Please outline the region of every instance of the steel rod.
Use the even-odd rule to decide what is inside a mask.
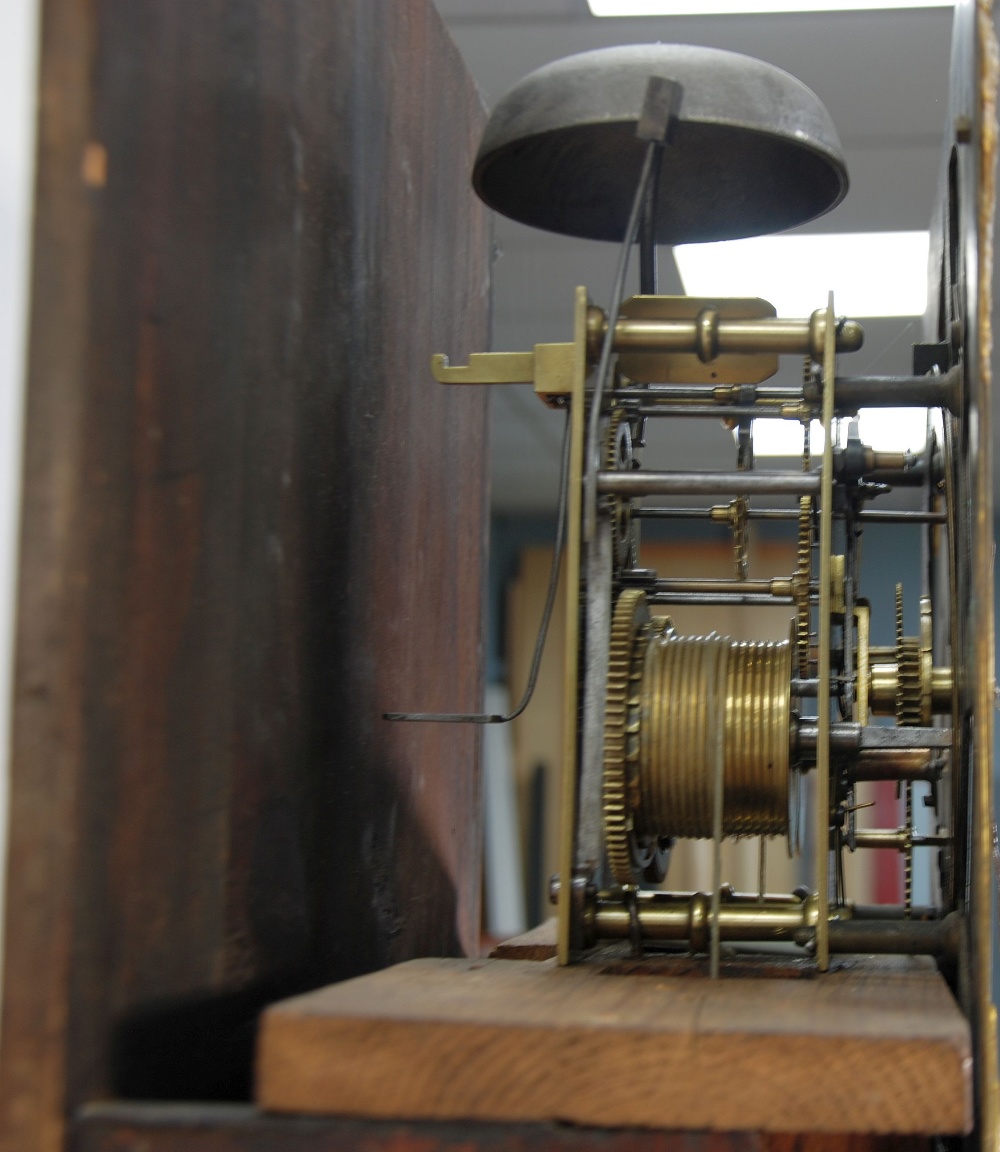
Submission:
[[[908,376],[883,376],[865,375],[837,377],[835,407],[838,414],[854,413],[859,408],[912,407],[943,407],[957,412],[960,398],[961,376],[954,370],[944,375]]]
[[[933,834],[909,833],[906,828],[896,829],[884,829],[859,829],[855,832],[854,841],[856,847],[871,849],[894,849],[903,852],[908,844],[914,847],[944,847],[952,844],[952,839],[949,835]]]
[[[774,579],[746,580],[707,578],[659,578],[652,586],[653,591],[669,593],[702,593],[711,594],[718,593],[778,595],[786,597],[792,595],[793,582],[791,577],[779,578]]]
[[[948,728],[920,727],[896,727],[843,722],[830,724],[830,745],[832,750],[839,752],[857,752],[882,749],[915,749],[950,748],[952,744],[952,731]],[[815,720],[800,720],[796,726],[799,749],[812,750],[818,745],[818,727]]]
[[[656,238],[656,209],[659,193],[660,165],[654,163],[645,186],[638,233],[639,260],[639,277],[640,295],[656,295],[658,291],[658,258]]]
[[[909,467],[900,468],[881,466],[876,464],[875,468],[863,470],[863,476],[867,479],[892,487],[913,488],[925,485],[927,474],[926,463],[917,456]]]
[[[840,415],[855,414],[859,408],[911,407],[943,407],[955,411],[960,397],[960,376],[953,370],[946,375],[907,376],[871,375],[837,376],[836,384],[835,414]],[[725,403],[727,398],[723,386],[708,384],[698,385],[650,384],[647,392],[631,387],[616,389],[615,397],[624,400],[686,400]],[[807,394],[800,386],[756,385],[753,402],[768,401],[794,405],[801,404],[817,407],[822,399],[818,388]],[[619,324],[630,324],[629,339],[633,338],[632,325],[640,322],[623,321]]]
[[[947,519],[947,512],[941,512],[910,510],[891,510],[863,509],[855,516],[859,521],[874,523],[905,523],[926,524],[945,523]]]
[[[794,597],[759,593],[711,593],[655,592],[647,592],[647,602],[658,605],[679,605],[684,604],[708,606],[788,606],[794,603]]]
[[[847,779],[854,782],[887,780],[900,781],[934,781],[940,778],[943,767],[942,761],[927,749],[884,749],[861,752],[854,763],[846,769]]]
[[[712,519],[711,508],[693,508],[647,507],[639,505],[632,509],[632,516],[644,519],[675,519],[679,520]],[[792,514],[797,517],[797,513]]]
[[[636,405],[629,405],[627,411],[645,417],[654,417],[669,416],[673,418],[731,418],[776,419],[781,418],[776,405],[758,405],[750,406],[742,405],[677,403],[661,404],[644,401]]]
[[[914,921],[939,921],[943,919],[941,910],[933,906],[913,906],[907,915],[907,910],[903,904],[850,904],[850,919],[855,921],[876,920],[901,920],[906,919]]]
[[[953,733],[950,728],[938,727],[897,727],[877,725],[861,726],[859,748],[863,750],[886,748],[929,748],[950,749],[953,742]]]
[[[859,953],[925,955],[950,958],[957,956],[962,924],[957,913],[951,913],[940,920],[923,921],[917,920],[862,920],[848,919],[831,921],[828,927],[829,947],[833,953]]]
[[[597,489],[598,493],[638,497],[643,496],[673,494],[711,495],[730,494],[770,494],[805,495],[818,493],[820,486],[819,473],[775,472],[656,472],[652,471],[626,472],[601,471],[597,476]]]
[[[856,515],[854,519],[870,523],[899,523],[927,524],[946,523],[946,512],[926,512],[914,510],[888,510],[862,509]],[[633,517],[649,519],[714,519],[712,508],[698,508],[647,506],[639,505],[632,510]],[[798,521],[800,514],[798,510],[777,508],[758,509],[750,508],[748,512],[748,519],[763,521]],[[834,519],[844,519],[843,513],[834,512]]]
[[[616,388],[613,394],[616,401],[670,400],[697,402],[734,403],[740,386],[711,384],[675,384],[649,383],[642,387],[630,386]],[[752,385],[754,402],[763,401],[785,404],[803,402],[803,396],[801,386]]]

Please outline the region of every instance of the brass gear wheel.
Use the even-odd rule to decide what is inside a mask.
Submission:
[[[798,675],[804,679],[809,676],[811,614],[810,599],[811,553],[812,537],[812,502],[810,496],[801,496],[800,501],[797,564],[794,580],[794,591],[796,610],[796,660]]]
[[[605,711],[604,746],[603,807],[606,847],[612,875],[619,884],[634,884],[637,874],[630,841],[632,832],[629,799],[629,762],[634,763],[638,753],[636,733],[630,733],[632,712],[637,704],[642,672],[641,656],[646,645],[636,643],[636,638],[650,627],[650,616],[645,593],[637,589],[626,589],[618,598],[612,622]]]
[[[899,726],[920,726],[923,714],[923,690],[921,668],[921,645],[918,639],[905,637],[903,630],[903,586],[897,582],[895,590],[895,619],[897,678],[896,701],[896,721]]]
[[[619,596],[612,624],[605,713],[604,750],[603,807],[606,846],[611,871],[616,881],[624,885],[635,884],[642,875],[658,883],[665,873],[667,844],[657,837],[641,839],[636,836],[631,814],[638,805],[636,776],[639,753],[640,700],[646,650],[649,638],[661,636],[673,629],[669,617],[651,618],[644,591],[629,588]]]
[[[645,592],[627,588],[619,597],[612,620],[605,715],[603,803],[606,850],[614,880],[621,885],[634,885],[640,875],[655,870],[657,855],[673,837],[712,838],[714,782],[720,756],[724,774],[723,834],[727,836],[788,834],[790,822],[790,760],[792,648],[788,643],[736,641],[713,632],[706,636],[679,636],[666,618],[651,619]]]
[[[630,567],[633,563],[634,541],[631,502],[626,498],[615,496],[611,498],[612,552],[614,567],[618,569]],[[632,465],[632,446],[630,426],[621,407],[611,412],[605,444],[604,467],[607,471],[630,470]]]
[[[931,725],[933,709],[933,625],[931,599],[925,596],[920,599],[920,628],[919,645],[921,700],[921,724]]]
[[[922,693],[919,643],[911,638],[905,638],[897,646],[897,673],[896,720],[899,726],[920,726],[922,717]]]
[[[794,581],[794,594],[796,609],[796,634],[795,657],[798,675],[806,679],[809,674],[811,617],[809,587],[811,574],[812,526],[812,499],[808,496],[801,496],[799,503],[797,566]],[[802,472],[809,473],[811,465],[811,426],[809,420],[804,420],[803,427]],[[804,385],[810,384],[813,377],[813,366],[811,358],[806,356],[803,368]]]

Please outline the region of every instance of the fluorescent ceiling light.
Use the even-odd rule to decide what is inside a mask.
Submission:
[[[927,410],[922,408],[886,408],[882,409],[861,409],[859,413],[859,432],[861,441],[875,450],[888,452],[907,451],[918,452],[925,446],[926,438]],[[753,442],[755,455],[765,457],[795,457],[801,455],[803,444],[802,425],[790,420],[758,419],[753,422]],[[820,421],[813,421],[810,428],[810,451],[815,456],[822,452],[824,439]],[[849,421],[840,420],[837,442],[841,448],[846,445]]]
[[[856,11],[860,10],[953,7],[953,0],[589,0],[590,12],[598,17],[741,14],[829,11]]]
[[[925,312],[928,275],[929,232],[902,232],[781,235],[675,247],[674,255],[686,294],[694,296],[763,297],[775,306],[780,317],[803,317],[826,305],[828,291],[833,290],[836,314],[852,317],[920,316]]]

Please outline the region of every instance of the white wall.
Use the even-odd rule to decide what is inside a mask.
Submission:
[[[14,595],[21,459],[21,417],[26,345],[37,72],[37,38],[40,0],[0,0],[0,225],[0,861],[6,861],[9,732]],[[0,934],[3,924],[0,906]]]

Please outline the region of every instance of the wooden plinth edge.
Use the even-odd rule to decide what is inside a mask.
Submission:
[[[494,959],[546,960],[555,957],[557,950],[557,923],[555,918],[551,918],[522,934],[500,942],[491,950],[490,957]]]
[[[918,958],[849,958],[828,975],[793,979],[710,979],[669,975],[661,967],[646,975],[620,975],[593,963],[558,969],[552,961],[420,959],[280,1003],[264,1014],[258,1046],[257,1101],[263,1109],[276,1112],[440,1120],[563,1121],[591,1125],[735,1131],[939,1134],[966,1132],[971,1126],[971,1049],[968,1025],[933,964]]]
[[[412,1152],[934,1152],[931,1139],[909,1136],[767,1134],[750,1132],[724,1133],[627,1129],[604,1129],[540,1123],[501,1124],[478,1121],[389,1121],[263,1114],[251,1106],[228,1104],[194,1104],[106,1101],[86,1106],[73,1122],[73,1152],[120,1152],[142,1148],[142,1152]]]

